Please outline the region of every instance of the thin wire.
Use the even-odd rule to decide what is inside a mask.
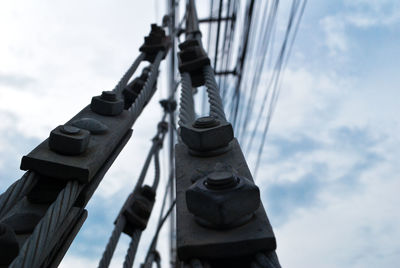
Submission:
[[[158,126],[157,132],[153,140],[152,145],[147,156],[136,184],[134,189],[125,202],[123,209],[131,199],[131,197],[135,198],[136,193],[138,193],[142,187],[144,181],[150,164],[153,156],[155,160],[155,175],[152,187],[154,191],[156,190],[159,182],[160,175],[158,154],[162,146],[165,135],[166,130]],[[126,219],[121,212],[118,217],[111,236],[108,242],[99,265],[99,268],[107,268],[110,263],[117,244],[121,234],[126,224]],[[137,233],[137,230],[134,230],[131,243],[128,250],[124,265],[128,265],[125,267],[129,267],[129,265],[133,264],[133,260],[136,253],[135,245],[132,245],[132,243],[140,238],[140,234]],[[164,113],[161,122],[165,120],[166,113]]]
[[[238,112],[240,101],[240,94],[241,96],[240,89],[242,80],[244,64],[246,59],[247,51],[250,29],[252,23],[254,4],[254,0],[251,0],[246,12],[245,22],[245,26],[243,32],[243,41],[239,55],[238,61],[236,67],[238,75],[232,102],[233,103],[231,111],[232,118],[232,122],[233,126],[236,126],[236,123]]]
[[[218,15],[218,21],[216,37],[215,53],[214,56],[214,70],[216,70],[217,66],[218,55],[219,47],[220,29],[221,25],[222,7],[223,0],[220,0],[219,4]]]
[[[236,31],[236,24],[237,10],[238,6],[236,0],[233,1],[232,13],[230,16],[233,18],[230,22],[230,28],[228,40],[227,49],[224,67],[224,70],[228,70],[229,67],[230,69],[231,61],[232,46]],[[227,86],[227,77],[229,76],[223,76],[221,86],[220,85],[221,93],[221,97],[223,101],[224,102],[226,94],[228,90]]]
[[[265,11],[265,16],[263,16],[268,18],[262,28],[264,30],[261,36],[261,39],[258,43],[260,48],[258,50],[257,54],[259,59],[255,65],[257,71],[254,73],[250,89],[250,95],[245,109],[242,110],[245,112],[241,121],[240,133],[242,134],[241,137],[243,136],[243,140],[245,139],[247,127],[249,121],[253,112],[254,104],[257,94],[259,87],[261,75],[264,69],[264,65],[267,61],[266,59],[268,55],[267,51],[269,50],[272,30],[275,24],[279,1],[273,1],[271,9],[266,6]],[[269,14],[266,14],[268,10],[269,10]]]
[[[117,219],[113,230],[106,247],[105,251],[104,251],[98,267],[101,268],[108,268],[110,263],[121,234],[125,226],[126,222],[126,221],[125,217],[121,214]]]
[[[136,70],[137,68],[144,59],[145,58],[145,54],[143,53],[141,53],[135,60],[130,67],[123,76],[113,90],[115,92],[118,94],[121,94],[124,88],[125,88],[129,81],[132,76]]]
[[[145,264],[150,265],[149,267],[151,267],[151,263],[148,263],[148,261],[152,252],[154,252],[157,241],[159,234],[160,231],[163,225],[173,209],[176,203],[175,199],[172,203],[165,216],[163,216],[163,217],[159,223],[155,233],[152,240],[151,244],[147,253]]]
[[[269,108],[267,119],[265,125],[263,134],[261,144],[258,151],[256,163],[254,171],[254,177],[256,178],[260,163],[262,153],[271,119],[275,108],[277,100],[279,96],[280,87],[278,87],[280,70],[282,66],[282,61],[279,65],[279,71],[275,80],[273,93],[271,100],[271,104]],[[296,37],[302,16],[303,16],[307,0],[304,0],[302,5],[300,9],[299,15],[297,17],[297,21],[295,22],[295,28],[294,32],[292,36],[292,42],[290,42],[288,51],[286,55],[287,59],[289,57],[294,42],[293,41]],[[290,19],[288,24],[287,31],[291,31],[290,30],[295,19],[295,16],[299,7],[299,3],[296,3],[297,7],[293,7]],[[287,41],[289,38],[289,33],[285,37],[285,41],[281,51],[281,57],[283,62],[284,62],[283,67],[285,67],[287,60],[284,61],[283,56],[283,54],[285,51]]]

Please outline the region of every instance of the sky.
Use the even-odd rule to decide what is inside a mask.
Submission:
[[[400,42],[400,2],[392,0],[317,1],[309,0],[304,15],[282,83],[281,94],[273,117],[256,182],[260,188],[263,202],[277,238],[279,258],[283,267],[398,267],[400,260],[400,216],[398,212],[400,181],[400,148],[398,107],[400,78],[397,72],[400,66],[399,46]],[[90,102],[90,98],[112,88],[138,54],[138,49],[149,30],[150,23],[161,20],[164,6],[156,1],[21,1],[0,1],[0,170],[0,193],[23,174],[19,169],[20,159],[48,136],[52,129],[68,120]],[[162,111],[157,101],[166,96],[165,81],[160,81],[159,90],[134,127],[133,136],[105,177],[87,207],[89,216],[59,267],[96,267],[112,229],[112,224],[124,200],[135,184]],[[153,213],[150,223],[140,244],[135,267],[141,262],[154,230],[157,213]],[[122,238],[111,267],[120,267],[129,241],[127,237]],[[168,247],[166,243],[167,231],[162,231],[159,250],[166,261]],[[166,164],[163,159],[159,201],[166,179]],[[287,12],[287,2],[281,1],[280,12]],[[254,155],[248,155],[250,165],[254,160]],[[160,74],[166,74],[164,65]]]

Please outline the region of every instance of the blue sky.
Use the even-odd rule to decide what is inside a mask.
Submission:
[[[283,81],[281,93],[270,129],[257,182],[261,189],[263,201],[278,240],[278,254],[284,267],[397,267],[400,262],[400,217],[398,212],[400,180],[400,158],[399,89],[400,2],[386,0],[322,1],[310,0],[308,4]],[[0,2],[0,33],[3,38],[0,44],[0,176],[0,192],[4,191],[8,185],[23,174],[19,169],[20,158],[34,148],[56,126],[68,120],[102,90],[112,88],[135,56],[150,23],[161,19],[162,5],[155,7],[153,1],[87,1],[39,1],[32,3],[26,1]],[[135,126],[133,137],[105,178],[88,206],[89,216],[63,262],[61,267],[95,267],[110,233],[115,216],[139,174],[144,155],[150,146],[150,139],[161,111],[156,101],[165,94],[165,88],[161,89]],[[154,227],[152,222],[144,236],[135,267],[141,261]],[[125,237],[111,266],[119,268],[128,241]],[[160,247],[161,252],[168,250],[163,232]],[[283,2],[280,8],[283,16],[288,7]],[[248,155],[250,165],[255,155]]]

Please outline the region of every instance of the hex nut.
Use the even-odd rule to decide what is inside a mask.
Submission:
[[[210,60],[198,40],[188,40],[178,45],[181,51],[178,54],[178,68],[180,73],[189,72],[192,82],[192,86],[196,87],[204,85],[205,81],[203,75],[203,67],[209,65],[210,65]]]
[[[242,219],[250,215],[257,210],[261,202],[259,188],[251,181],[243,177],[235,176],[238,181],[235,186],[228,188],[212,189],[214,188],[207,187],[207,177],[197,180],[191,187],[186,190],[186,202],[188,210],[198,218],[207,223],[212,227],[219,228],[228,228],[234,226],[240,225]]]
[[[48,142],[49,148],[54,151],[61,154],[68,155],[78,155],[83,153],[87,148],[89,143],[90,135],[89,131],[66,125],[61,125],[51,131]]]
[[[122,113],[124,109],[124,102],[122,99],[118,98],[115,92],[109,91],[103,91],[102,95],[100,96],[94,96],[92,99],[90,107],[92,111],[93,111],[101,115],[110,116],[114,116],[118,115]]]
[[[214,150],[228,146],[233,139],[234,135],[232,125],[227,122],[223,122],[218,125],[212,127],[202,128],[197,128],[193,126],[182,126],[180,130],[182,141],[192,150],[200,152],[205,152]]]

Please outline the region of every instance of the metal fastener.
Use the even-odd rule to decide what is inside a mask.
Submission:
[[[202,129],[205,128],[209,128],[217,126],[220,124],[219,120],[212,116],[207,116],[203,117],[197,118],[193,124],[193,127]]]
[[[90,108],[91,106],[91,110],[101,115],[109,116],[113,116],[118,115],[122,113],[124,109],[124,102],[122,99],[118,98],[115,92],[111,91],[103,91],[101,95],[93,97],[91,103]]]
[[[205,186],[210,189],[216,189],[214,190],[231,188],[238,184],[239,180],[232,172],[224,171],[215,171],[217,172],[213,172],[208,175],[205,181]]]
[[[81,154],[86,151],[89,143],[90,136],[90,132],[86,130],[80,129],[73,126],[67,125],[61,125],[51,131],[48,142],[50,149],[58,153],[68,155],[77,155]]]

